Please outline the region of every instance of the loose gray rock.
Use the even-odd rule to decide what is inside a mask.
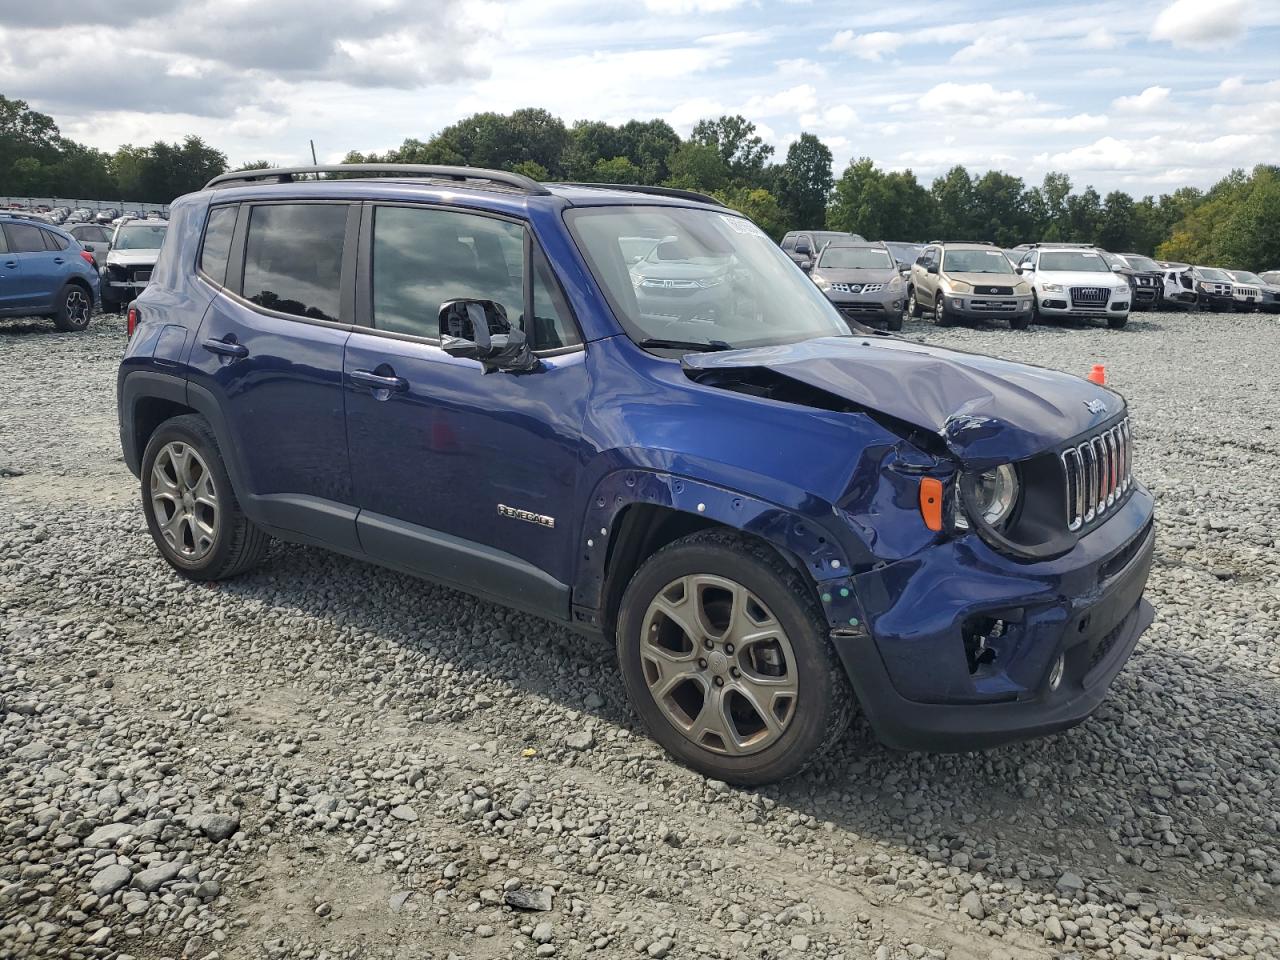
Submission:
[[[132,887],[147,893],[156,892],[160,887],[176,878],[181,868],[179,864],[170,862],[140,872],[132,877]]]
[[[94,875],[89,885],[93,893],[101,897],[107,897],[129,884],[132,878],[132,873],[126,866],[116,864],[107,867]]]
[[[533,890],[522,888],[515,888],[504,892],[502,902],[518,910],[548,912],[553,908],[553,899],[551,894],[545,890]]]
[[[224,814],[209,814],[201,818],[198,824],[198,829],[206,836],[215,842],[220,842],[232,837],[240,828],[240,819]]]

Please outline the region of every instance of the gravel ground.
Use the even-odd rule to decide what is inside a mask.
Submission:
[[[583,957],[936,958],[1280,956],[1280,534],[1280,434],[1276,413],[1280,319],[1143,314],[1126,329],[944,330],[913,322],[904,334],[1085,373],[1097,361],[1132,402],[1139,474],[1159,498],[1161,537],[1149,592],[1158,617],[1099,713],[1077,729],[1039,742],[962,756],[897,755],[878,746],[860,721],[834,754],[798,780],[753,793],[706,780],[673,763],[643,735],[626,704],[608,647],[523,615],[314,549],[277,545],[261,570],[233,583],[199,586],[178,579],[158,557],[142,523],[135,482],[119,459],[113,382],[124,335],[119,320],[99,318],[86,334],[57,334],[48,323],[0,322],[0,958],[65,957]]]

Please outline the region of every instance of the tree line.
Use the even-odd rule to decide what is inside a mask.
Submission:
[[[1248,173],[1236,169],[1206,191],[1191,187],[1138,198],[1118,189],[1103,196],[1090,185],[1078,190],[1066,173],[1049,172],[1038,185],[998,170],[975,175],[959,164],[926,185],[910,170],[882,170],[868,156],[852,160],[837,179],[831,151],[818,137],[805,132],[778,158],[751,121],[737,114],[700,120],[685,139],[663,120],[634,120],[618,125],[597,121],[566,122],[543,109],[528,108],[505,114],[484,111],[457,121],[425,140],[411,138],[383,154],[350,151],[344,161],[452,164],[511,170],[537,179],[669,186],[708,193],[751,217],[775,239],[790,229],[834,229],[890,240],[982,239],[1007,247],[1028,241],[1049,240],[1094,243],[1111,250],[1257,270],[1280,267],[1280,167],[1261,165]],[[226,155],[194,136],[173,144],[160,141],[145,147],[125,145],[108,154],[63,138],[51,117],[31,110],[25,102],[0,96],[0,194],[61,196],[165,202],[198,188],[228,167]],[[259,161],[238,169],[271,167]]]

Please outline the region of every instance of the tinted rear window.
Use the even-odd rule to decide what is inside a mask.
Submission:
[[[4,226],[8,241],[9,252],[18,253],[45,252],[46,248],[43,237],[43,231],[36,227],[25,224],[9,223]]]
[[[209,214],[201,252],[200,269],[209,279],[220,285],[224,284],[232,239],[236,220],[237,206],[212,207]]]
[[[347,211],[346,204],[282,204],[253,207],[248,230],[243,286],[243,297],[270,310],[316,319],[338,321],[340,309],[340,278]]]

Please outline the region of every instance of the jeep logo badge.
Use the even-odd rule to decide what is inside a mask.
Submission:
[[[1086,407],[1092,414],[1105,414],[1107,411],[1107,406],[1105,402],[1100,399],[1092,399],[1085,402]]]

